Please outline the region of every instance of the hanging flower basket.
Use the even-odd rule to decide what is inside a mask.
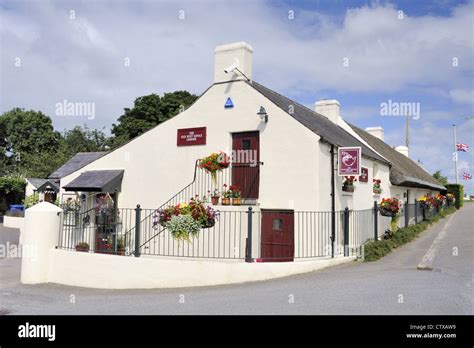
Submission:
[[[382,193],[382,189],[380,185],[381,184],[381,180],[379,179],[373,179],[373,192],[374,194],[378,194]]]
[[[347,176],[346,175],[345,180],[343,183],[342,191],[347,192],[354,192],[355,186],[354,187],[354,182],[357,181],[356,177],[354,176]]]
[[[401,207],[400,201],[396,198],[384,198],[380,204],[379,209],[381,215],[384,216],[394,217],[398,215],[400,211]]]
[[[159,224],[167,229],[176,240],[185,240],[190,241],[190,238],[198,235],[200,229],[213,228],[220,213],[209,206],[206,207],[202,202],[197,199],[191,199],[189,203],[182,203],[165,208],[156,210],[152,217],[153,221],[153,228],[157,228]]]
[[[229,167],[230,163],[229,156],[222,151],[218,153],[213,153],[210,155],[199,160],[198,166],[211,174],[212,181],[217,185],[217,172],[221,171],[224,169]]]

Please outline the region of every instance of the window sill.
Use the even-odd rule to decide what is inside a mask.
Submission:
[[[352,192],[342,191],[342,196],[353,196],[354,192]]]

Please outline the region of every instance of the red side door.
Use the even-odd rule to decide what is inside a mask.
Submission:
[[[259,153],[259,131],[255,132],[242,132],[233,134],[233,146],[234,156],[232,166],[232,185],[238,185],[241,189],[241,195],[243,199],[257,199],[259,192],[259,164],[260,160]]]
[[[278,262],[293,261],[294,257],[294,212],[289,210],[262,210],[261,243],[261,261],[268,262]]]

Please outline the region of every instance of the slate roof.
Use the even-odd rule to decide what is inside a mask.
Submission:
[[[393,185],[411,187],[429,188],[439,190],[445,190],[447,189],[415,162],[408,157],[400,153],[382,140],[351,124],[349,124],[355,132],[379,153],[387,159],[391,163],[390,176],[390,180]]]
[[[60,190],[59,184],[59,180],[51,179],[46,179],[43,184],[38,187],[37,188],[38,191],[43,191],[48,188],[48,186],[52,188],[55,192],[59,192]]]
[[[28,183],[29,182],[37,189],[44,184],[47,180],[48,179],[34,178],[27,178]]]
[[[123,178],[124,170],[95,170],[93,171],[87,171],[82,173],[75,179],[63,187],[67,191],[101,192],[114,192],[115,190],[120,191],[122,178]]]
[[[53,178],[58,179],[62,178],[80,169],[90,163],[104,156],[108,152],[79,152],[63,165],[51,174],[50,173],[49,178]]]
[[[383,158],[348,132],[338,125],[334,123],[324,116],[319,114],[303,105],[284,96],[254,81],[248,82],[247,83],[289,115],[319,136],[327,143],[340,147],[351,146],[360,146],[362,150],[363,155],[372,159],[388,164],[387,160]],[[291,105],[294,113],[288,113]]]

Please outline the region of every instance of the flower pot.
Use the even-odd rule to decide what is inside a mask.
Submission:
[[[352,185],[348,186],[350,185],[345,185],[342,187],[342,191],[347,192],[354,192],[354,186]]]
[[[230,198],[224,198],[220,199],[222,200],[222,205],[230,205],[231,201]]]
[[[117,251],[117,255],[125,256],[125,249],[118,249]]]
[[[381,215],[384,216],[389,217],[393,217],[394,214],[391,211],[383,209],[379,209]]]
[[[241,205],[241,198],[239,197],[237,198],[232,198],[232,205]]]
[[[219,197],[217,196],[213,196],[212,195],[211,200],[212,205],[218,205],[219,201]]]
[[[89,252],[89,247],[84,247],[76,246],[76,251],[83,252]]]

